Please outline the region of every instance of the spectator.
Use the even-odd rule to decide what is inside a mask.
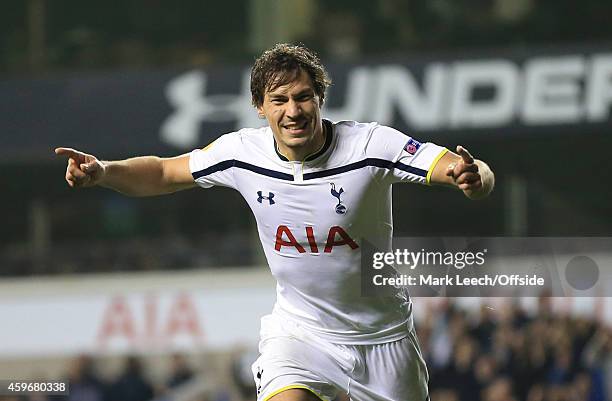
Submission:
[[[151,384],[144,378],[142,371],[141,362],[134,356],[127,357],[125,368],[124,370],[112,385],[110,389],[110,401],[150,401],[153,397],[153,390]]]
[[[99,377],[95,374],[93,361],[90,356],[82,355],[72,361],[68,374],[68,378],[70,389],[67,401],[104,401],[106,394],[106,386]]]
[[[194,373],[184,356],[180,354],[174,354],[172,357],[172,364],[170,376],[167,382],[167,387],[171,389],[181,385],[190,380],[194,375]]]

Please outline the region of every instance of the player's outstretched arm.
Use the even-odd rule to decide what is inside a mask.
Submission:
[[[493,191],[495,180],[494,174],[485,162],[475,159],[463,146],[457,146],[455,153],[449,151],[442,157],[434,168],[431,177],[431,183],[456,187],[464,192],[467,197],[471,199],[481,199],[489,195]]]
[[[117,161],[101,161],[94,156],[71,148],[60,147],[54,150],[57,155],[67,157],[68,163],[65,178],[69,185],[74,188],[83,187],[100,186],[112,189],[129,196],[149,196],[166,194],[193,187],[195,183],[190,172],[188,154],[172,158],[162,158],[154,156],[146,156]]]

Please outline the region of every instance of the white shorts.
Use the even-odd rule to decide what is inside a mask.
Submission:
[[[310,391],[323,401],[332,401],[340,391],[347,392],[353,401],[428,401],[428,374],[413,330],[403,339],[387,343],[371,345],[345,345],[331,343],[306,331],[298,325],[272,314],[262,318],[261,339],[259,346],[260,355],[253,365],[252,369],[257,389],[257,401],[264,401],[285,390],[295,388],[302,388]]]

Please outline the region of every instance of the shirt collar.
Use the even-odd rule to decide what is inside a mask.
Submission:
[[[314,160],[323,154],[330,146],[332,142],[333,136],[333,125],[331,121],[324,119],[322,120],[325,136],[326,134],[324,145],[317,151],[307,156],[303,161],[306,162]],[[279,152],[276,140],[274,139],[274,149],[277,155],[281,160],[285,161],[289,161],[286,157]]]

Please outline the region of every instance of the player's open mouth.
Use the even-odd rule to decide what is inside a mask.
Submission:
[[[297,124],[283,125],[283,128],[289,132],[289,133],[296,134],[300,134],[305,133],[308,123],[309,122],[305,121],[304,122]]]

